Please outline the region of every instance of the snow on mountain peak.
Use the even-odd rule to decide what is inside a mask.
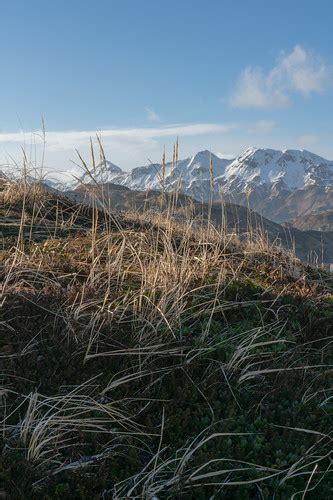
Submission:
[[[195,163],[208,162],[210,161],[210,157],[213,155],[214,156],[211,152],[207,150],[203,150],[203,151],[198,152],[192,156],[190,161],[188,165],[189,166]]]
[[[110,183],[122,185],[134,190],[159,190],[163,187],[169,192],[180,188],[181,192],[203,201],[210,199],[212,192],[211,184],[210,161],[212,161],[214,182],[213,189],[213,195],[217,199],[223,194],[242,198],[250,191],[260,198],[280,195],[282,191],[286,193],[301,189],[311,188],[315,186],[323,188],[333,188],[333,163],[309,151],[288,149],[282,151],[265,148],[250,147],[235,159],[224,159],[207,150],[199,151],[191,157],[177,161],[174,165],[170,162],[166,163],[164,170],[164,179],[162,165],[157,163],[137,167],[128,172],[109,161],[101,162],[90,175],[86,172],[80,177],[80,181],[75,181],[62,188],[67,189],[73,189],[82,183],[89,184],[95,180],[98,184]]]
[[[81,183],[90,183],[94,181],[101,184],[112,182],[115,177],[122,176],[124,173],[122,169],[108,160],[104,160],[99,164],[90,172],[85,172],[81,175],[80,179]]]
[[[303,187],[308,184],[333,182],[333,162],[330,162],[319,156],[307,151],[293,150],[286,150],[282,151],[270,149],[265,149],[249,148],[229,165],[226,170],[226,179],[237,179],[238,184],[246,185],[247,183],[254,182],[258,184],[272,184],[279,180],[283,179],[287,187],[292,190]]]

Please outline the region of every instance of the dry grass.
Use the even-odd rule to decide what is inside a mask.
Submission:
[[[95,480],[74,498],[252,498],[256,491],[261,499],[281,491],[301,498],[328,483],[330,435],[326,416],[330,403],[329,373],[332,368],[329,331],[332,287],[326,274],[302,265],[291,253],[269,243],[260,231],[249,231],[247,239],[214,227],[211,222],[193,219],[189,206],[181,219],[174,214],[176,192],[163,212],[129,213],[121,217],[111,213],[106,197],[94,198],[91,208],[76,205],[47,192],[41,184],[22,183],[4,185],[0,195],[4,220],[3,235],[1,300],[2,306],[0,359],[3,363],[2,386],[2,428],[5,484],[12,498],[28,495],[39,498],[48,490],[54,499],[74,491],[75,477],[82,482],[82,468]],[[270,461],[264,448],[270,435],[274,443],[280,441],[272,426],[282,423],[277,408],[290,400],[290,384],[294,384],[298,406],[284,427],[291,438],[287,451],[275,450]],[[25,464],[21,480],[12,480],[16,464]],[[95,159],[92,152],[92,169],[83,160],[83,168],[94,178]],[[103,467],[105,482],[93,476],[97,466]],[[307,450],[298,449],[305,434]],[[179,430],[184,418],[188,431]],[[178,158],[178,144],[174,152],[174,163]],[[106,159],[100,146],[100,157]]]

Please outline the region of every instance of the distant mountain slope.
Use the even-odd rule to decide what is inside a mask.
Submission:
[[[237,185],[238,189],[243,189],[249,186],[257,185],[261,186],[265,185],[270,186],[283,182],[285,189],[290,190],[312,185],[321,185],[323,186],[332,185],[333,181],[333,162],[328,161],[321,157],[305,150],[288,150],[282,151],[271,149],[264,149],[250,148],[231,163],[226,170],[226,180],[229,181],[228,187],[230,188],[233,182],[237,180]]]
[[[305,216],[299,216],[291,220],[290,224],[295,227],[302,230],[314,230],[326,232],[333,232],[333,210],[328,210],[323,212],[315,213],[315,212]]]
[[[92,174],[97,183],[103,184],[109,182],[127,187],[134,190],[146,191],[151,189],[155,190],[176,191],[188,195],[199,201],[206,202],[211,199],[217,201],[223,199],[229,202],[249,206],[267,217],[279,222],[284,222],[299,215],[333,208],[333,162],[307,151],[293,150],[280,151],[271,149],[250,148],[234,160],[222,159],[207,150],[197,153],[193,157],[178,161],[173,167],[170,162],[165,165],[164,176],[161,163],[134,168],[131,172],[125,172],[119,167],[108,161],[98,166]],[[79,181],[72,184],[70,188],[75,188],[81,183],[91,182],[91,177],[85,173]],[[212,190],[211,183],[210,162],[212,162],[214,181]]]
[[[233,231],[242,234],[252,231],[259,231],[267,235],[271,242],[280,242],[285,248],[295,249],[296,255],[305,262],[333,263],[333,232],[323,233],[319,231],[302,231],[293,227],[287,227],[274,222],[243,206],[229,203],[222,204],[217,202],[213,203],[211,209],[207,203],[198,202],[185,195],[180,194],[176,205],[175,214],[182,218],[195,217],[206,219],[210,217],[213,223],[219,227],[223,225],[227,227],[229,231]],[[172,196],[165,193],[162,198],[160,191],[135,191],[123,186],[108,183],[102,186],[91,185],[79,187],[75,190],[65,192],[64,194],[75,202],[81,202],[90,203],[90,197],[94,192],[94,197],[100,200],[105,199],[113,211],[142,211],[150,209],[155,210],[167,209]]]

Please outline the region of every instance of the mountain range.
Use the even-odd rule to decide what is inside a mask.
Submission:
[[[92,183],[92,177],[97,184],[111,183],[124,186],[136,191],[163,190],[169,192],[177,190],[201,202],[218,201],[222,199],[227,202],[248,206],[263,215],[277,222],[284,222],[302,216],[333,209],[333,161],[329,161],[313,153],[303,150],[281,150],[250,148],[233,160],[221,158],[207,150],[199,152],[191,157],[178,161],[174,165],[170,162],[163,165],[158,163],[134,168],[128,172],[124,171],[118,166],[108,161],[101,164],[90,174],[84,173],[80,179],[62,187],[65,190],[77,188],[79,185]]]

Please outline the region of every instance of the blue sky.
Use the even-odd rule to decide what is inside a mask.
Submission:
[[[327,0],[310,1],[214,0],[139,0],[59,0],[51,2],[36,0],[1,0],[0,46],[1,50],[0,134],[0,163],[17,157],[23,139],[30,145],[31,131],[40,130],[41,116],[45,119],[47,131],[47,166],[68,171],[76,146],[85,154],[89,136],[100,130],[108,157],[124,169],[160,159],[164,144],[170,152],[175,137],[179,133],[183,157],[205,147],[228,156],[240,153],[247,146],[308,149],[333,159],[333,74],[332,31],[333,3]]]

